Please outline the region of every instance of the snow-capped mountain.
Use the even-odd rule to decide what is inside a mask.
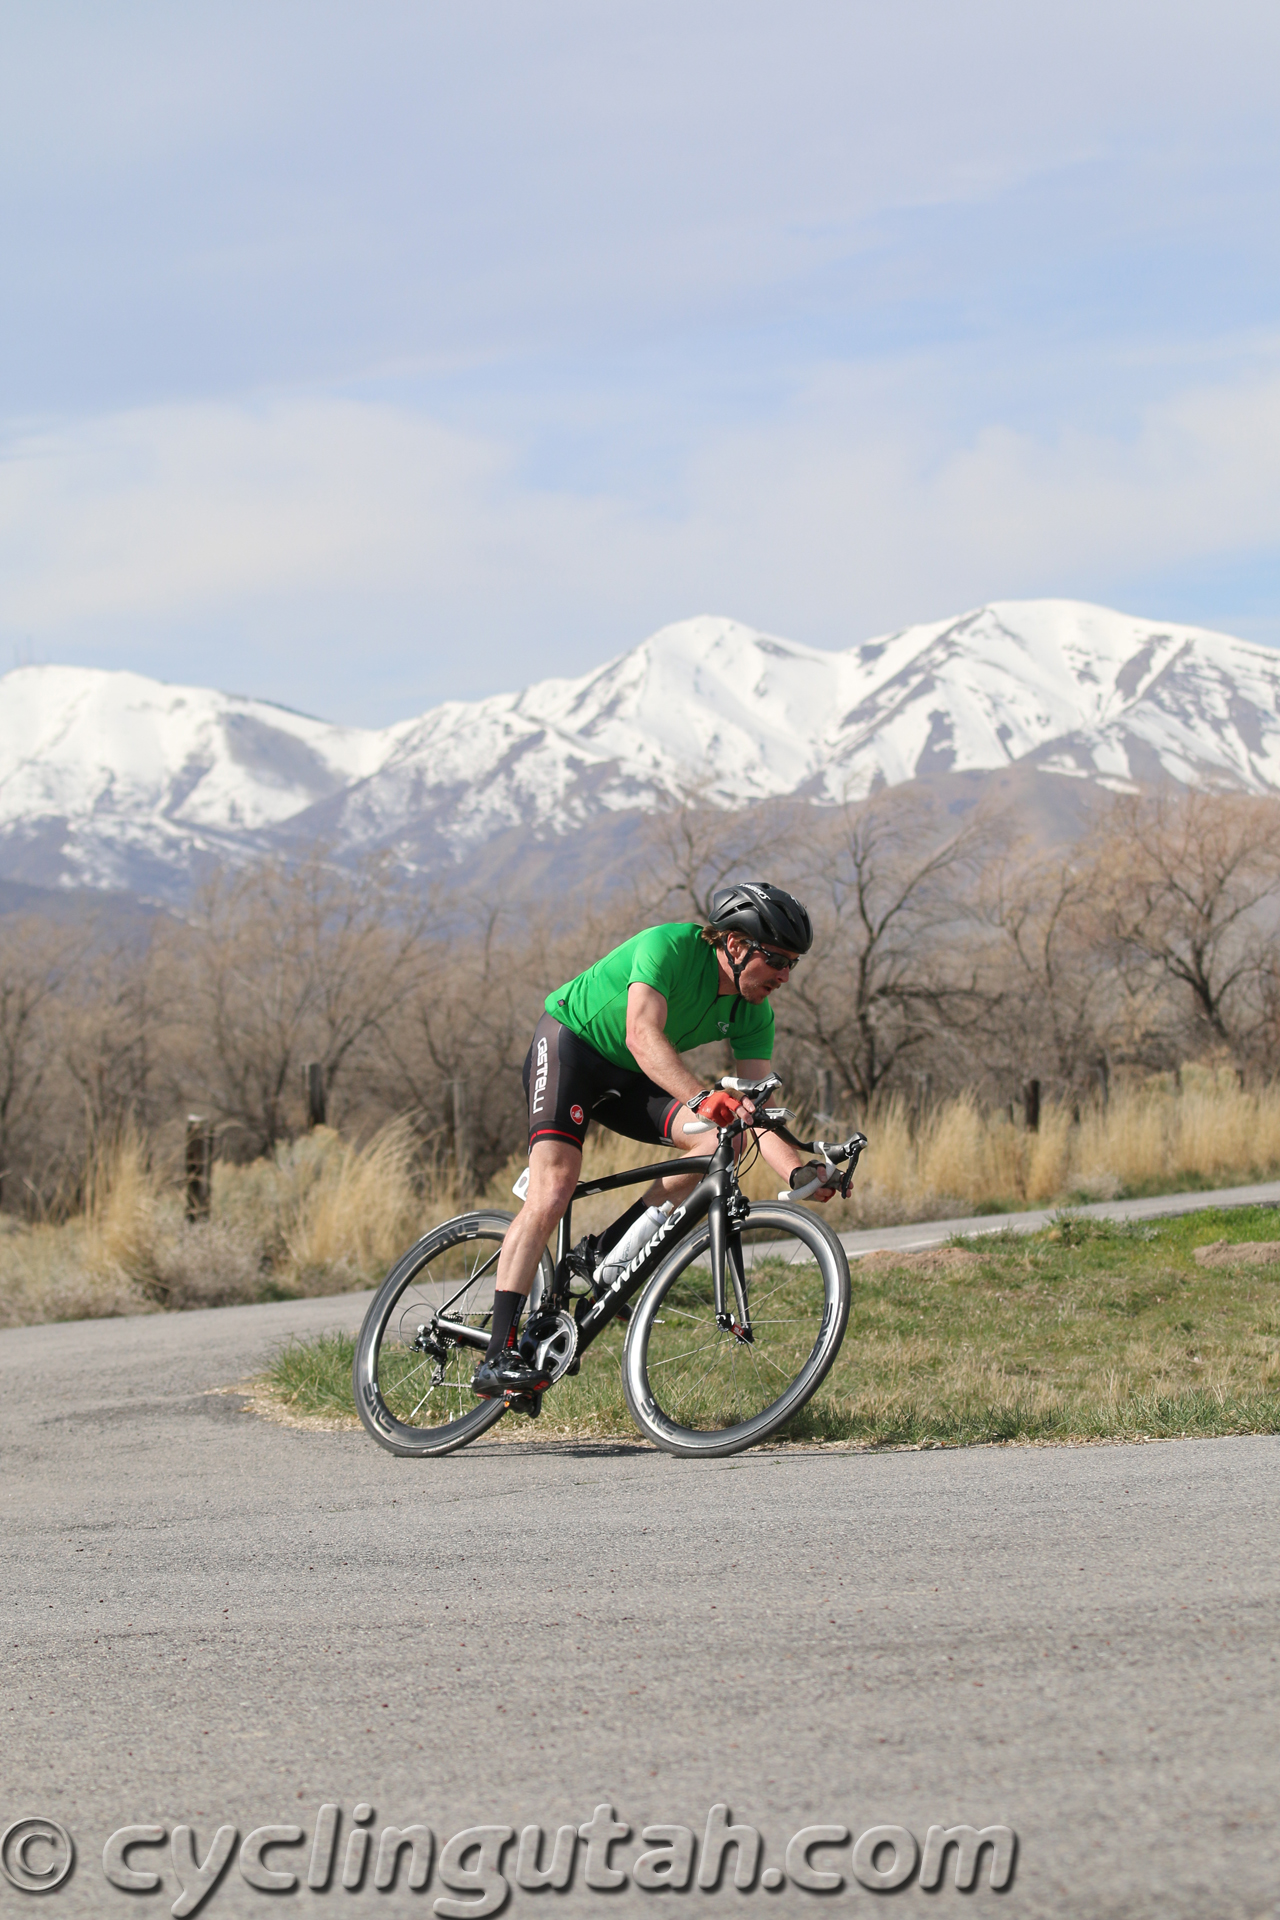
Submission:
[[[381,731],[337,727],[261,702],[101,670],[23,667],[0,679],[0,876],[48,885],[57,882],[180,896],[204,862],[242,859],[319,838],[341,854],[388,848],[408,867],[428,873],[455,864],[501,834],[546,840],[607,816],[653,808],[692,784],[724,807],[783,794],[826,804],[925,775],[1028,764],[1045,772],[1122,788],[1163,778],[1261,791],[1280,791],[1280,652],[1202,630],[1146,621],[1077,602],[1000,602],[952,620],[913,627],[836,653],[768,636],[729,620],[703,617],[668,627],[594,673],[472,703],[449,703]]]

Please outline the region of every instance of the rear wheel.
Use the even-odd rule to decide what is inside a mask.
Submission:
[[[763,1440],[791,1419],[817,1389],[837,1354],[847,1323],[851,1293],[847,1261],[838,1239],[814,1216],[788,1205],[754,1205],[740,1235],[751,1338],[716,1325],[709,1230],[705,1223],[675,1247],[642,1295],[630,1322],[623,1360],[623,1387],[632,1417],[655,1444],[672,1453],[701,1457],[730,1454]]]
[[[498,1255],[514,1216],[500,1210],[483,1210],[456,1217],[425,1235],[393,1268],[370,1305],[357,1341],[353,1372],[356,1407],[364,1427],[379,1444],[402,1456],[448,1452],[476,1438],[503,1417],[504,1401],[476,1398],[469,1384],[487,1346]],[[535,1307],[554,1277],[550,1256],[544,1251],[531,1298]]]

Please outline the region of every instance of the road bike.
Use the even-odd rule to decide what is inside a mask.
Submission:
[[[555,1258],[543,1250],[521,1337],[522,1350],[555,1382],[577,1371],[590,1344],[619,1315],[628,1323],[620,1366],[626,1403],[639,1428],[655,1445],[673,1454],[711,1458],[739,1451],[775,1433],[805,1405],[832,1366],[847,1325],[851,1284],[844,1248],[823,1221],[794,1204],[827,1183],[846,1194],[866,1139],[860,1132],[839,1143],[800,1142],[787,1130],[787,1109],[763,1104],[781,1081],[772,1075],[763,1081],[722,1080],[719,1084],[753,1102],[756,1111],[734,1115],[711,1152],[578,1182],[573,1200],[675,1175],[702,1175],[695,1188],[626,1265],[603,1280],[593,1240],[572,1244],[572,1200],[558,1228]],[[358,1337],[353,1372],[356,1408],[369,1435],[396,1455],[447,1453],[481,1436],[509,1410],[503,1399],[476,1400],[469,1382],[488,1343],[495,1267],[512,1214],[488,1208],[459,1216],[428,1232],[394,1266],[371,1303]],[[821,1153],[825,1165],[808,1184],[769,1203],[751,1202],[741,1190],[739,1157],[751,1134],[775,1131],[805,1154]]]

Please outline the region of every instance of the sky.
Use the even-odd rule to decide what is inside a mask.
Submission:
[[[260,696],[338,720],[378,725],[437,704],[587,671],[669,622],[708,612],[831,649],[1000,598],[1071,596],[1280,645],[1280,9],[1246,0],[1075,0],[1071,8],[1001,0],[678,0],[471,0],[467,3],[0,1],[0,250],[0,666],[53,662],[120,668]]]

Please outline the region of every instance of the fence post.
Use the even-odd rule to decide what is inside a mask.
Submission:
[[[303,1066],[303,1097],[308,1129],[326,1125],[326,1101],[323,1066],[320,1062],[310,1062]]]
[[[472,1181],[470,1139],[467,1105],[466,1081],[454,1078],[452,1085],[455,1170],[460,1197],[470,1195]]]
[[[817,1068],[815,1096],[816,1104],[815,1119],[818,1125],[828,1125],[834,1117],[833,1106],[833,1074],[829,1067]]]
[[[187,1219],[192,1221],[209,1218],[211,1207],[211,1179],[214,1145],[213,1127],[202,1116],[188,1115],[186,1125],[185,1156],[185,1210]]]
[[[1040,1107],[1041,1085],[1039,1079],[1033,1079],[1024,1086],[1023,1100],[1026,1129],[1038,1133],[1040,1121]]]

